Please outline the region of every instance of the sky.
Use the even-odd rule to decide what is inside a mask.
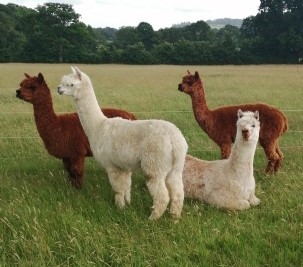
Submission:
[[[10,0],[8,1],[0,0],[0,4],[5,4],[12,3],[34,9],[39,5],[49,2],[54,2],[67,4],[71,4],[75,12],[81,15],[80,21],[95,28],[102,27],[100,28],[110,27],[118,29],[124,26],[130,26],[134,27],[138,26],[140,22],[146,22],[150,24],[155,31],[161,28],[169,28],[174,24],[178,24],[184,22],[189,22],[193,23],[201,20],[206,21],[221,18],[243,19],[249,16],[255,16],[258,12],[258,8],[260,4],[260,0],[193,0],[189,1],[185,0],[98,0],[59,0],[55,1],[29,0]]]

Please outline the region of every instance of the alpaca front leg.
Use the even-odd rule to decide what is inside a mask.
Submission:
[[[131,187],[131,172],[125,172],[120,170],[112,169],[107,169],[107,171],[109,178],[110,183],[115,193],[115,204],[118,208],[122,209],[125,205],[125,201],[129,205],[131,197],[130,195]]]
[[[168,191],[165,184],[165,180],[164,177],[160,179],[159,177],[150,177],[146,183],[153,200],[153,204],[152,208],[153,210],[149,218],[151,220],[155,220],[161,217],[165,211],[168,205],[169,201],[169,196]]]
[[[248,200],[243,199],[235,198],[234,192],[232,193],[227,192],[224,190],[214,190],[209,196],[207,200],[207,202],[216,206],[222,208],[233,210],[244,210],[250,208],[250,204]]]
[[[277,168],[276,163],[280,160],[280,156],[276,149],[277,144],[273,141],[269,142],[268,141],[260,140],[260,144],[263,148],[265,153],[268,160],[268,162],[265,171],[268,174],[272,174],[276,172]]]
[[[83,185],[83,175],[84,159],[85,161],[84,156],[83,158],[77,159],[63,158],[62,161],[65,168],[68,173],[70,182],[71,182],[72,186],[73,186],[77,189],[81,189]]]
[[[73,185],[76,189],[81,189],[83,185],[83,171],[85,158],[83,157],[80,158],[71,160],[71,170],[70,175],[72,179],[71,180],[71,181]]]

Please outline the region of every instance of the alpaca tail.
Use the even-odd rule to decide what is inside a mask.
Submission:
[[[284,134],[289,128],[289,126],[287,118],[285,117],[284,123],[285,121],[284,125],[283,132]]]
[[[182,134],[178,137],[180,138],[173,138],[175,139],[171,140],[173,157],[173,169],[177,170],[182,172],[184,167],[185,159],[188,150],[188,146],[186,141],[183,135]]]

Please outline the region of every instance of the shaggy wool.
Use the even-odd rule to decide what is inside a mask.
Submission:
[[[184,197],[182,178],[182,173],[186,154],[188,147],[186,141],[181,132],[176,126],[169,122],[161,120],[143,120],[129,121],[116,118],[107,118],[100,110],[90,78],[76,67],[72,69],[72,74],[63,77],[61,83],[58,88],[58,93],[72,96],[75,102],[82,126],[90,142],[94,157],[106,170],[109,177],[109,180],[115,193],[115,202],[117,207],[121,208],[130,203],[131,177],[132,171],[140,167],[147,176],[147,186],[153,200],[153,210],[149,218],[152,220],[157,219],[163,215],[170,201],[170,213],[175,218],[180,218],[182,209]]]
[[[25,73],[26,78],[20,84],[20,88],[16,92],[17,97],[33,105],[35,122],[39,134],[43,141],[45,147],[49,154],[57,158],[62,159],[63,164],[69,176],[71,183],[75,188],[80,189],[83,185],[83,177],[85,157],[93,155],[87,138],[80,123],[80,121],[77,113],[68,113],[57,115],[54,110],[50,90],[43,76],[40,72],[37,76],[32,77]],[[136,119],[135,115],[124,110],[110,108],[102,110],[107,117],[120,117],[131,120],[135,120]]]
[[[278,171],[281,167],[283,158],[283,154],[279,147],[279,138],[288,130],[288,124],[286,116],[277,108],[263,103],[254,103],[228,106],[224,106],[216,109],[210,110],[207,106],[204,87],[197,70],[194,75],[188,72],[188,75],[184,76],[181,83],[178,86],[178,90],[191,96],[192,106],[195,118],[202,130],[220,147],[221,153],[221,158],[228,158],[231,151],[231,146],[235,139],[236,133],[237,110],[240,109],[244,111],[254,111],[258,110],[260,114],[260,121],[261,127],[260,132],[259,143],[263,148],[267,158],[268,162],[266,169],[266,173],[273,173]]]
[[[239,109],[238,116],[236,138],[229,158],[215,161],[207,161],[199,159],[189,155],[186,158],[183,174],[185,197],[199,200],[221,208],[242,210],[259,204],[260,200],[255,195],[255,179],[253,173],[253,161],[260,130],[259,115],[258,111],[254,112],[243,112]]]

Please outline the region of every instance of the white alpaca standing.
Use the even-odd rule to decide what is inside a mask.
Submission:
[[[90,78],[76,67],[72,68],[73,73],[67,76],[63,76],[61,83],[58,88],[58,93],[73,96],[82,126],[89,140],[94,157],[106,170],[112,187],[115,193],[115,203],[117,207],[121,208],[130,203],[131,177],[132,171],[140,167],[148,177],[147,186],[153,200],[153,210],[149,218],[150,220],[157,219],[165,212],[170,200],[170,212],[174,218],[179,218],[182,210],[184,198],[184,194],[182,178],[182,173],[188,147],[185,139],[179,129],[174,125],[166,121],[158,120],[144,120],[130,121],[119,118],[108,118],[104,116],[98,104]]]
[[[233,146],[232,151],[228,159],[209,161],[201,160],[188,155],[186,159],[183,171],[183,177],[185,197],[197,199],[219,207],[234,210],[240,210],[247,209],[251,206],[259,205],[260,201],[255,195],[255,181],[253,173],[253,161],[260,130],[259,115],[258,111],[254,112],[244,112],[238,110],[237,132],[235,142]]]

